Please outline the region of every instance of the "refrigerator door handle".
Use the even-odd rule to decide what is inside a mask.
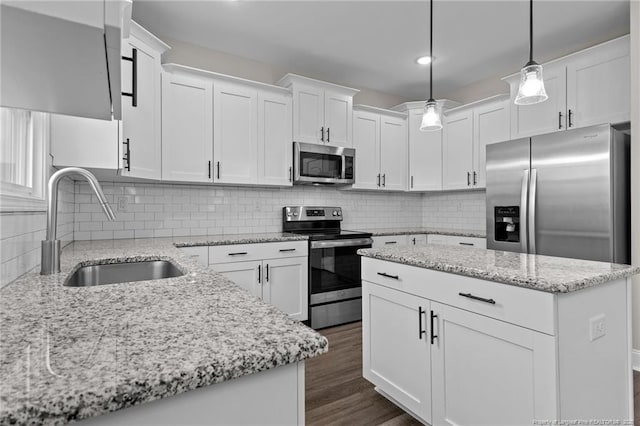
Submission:
[[[528,235],[528,225],[527,221],[528,199],[529,175],[529,169],[523,171],[522,185],[521,187],[520,210],[520,233],[521,249],[523,253],[527,253],[528,249],[528,245],[527,241]]]
[[[527,225],[529,246],[529,254],[536,254],[535,228],[536,214],[536,203],[537,181],[537,169],[531,169],[531,173],[529,189],[528,214],[528,221]]]

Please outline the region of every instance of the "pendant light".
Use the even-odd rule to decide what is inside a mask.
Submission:
[[[518,93],[515,100],[515,104],[520,105],[530,105],[542,102],[549,98],[545,90],[543,76],[543,70],[541,65],[533,61],[533,0],[530,0],[530,23],[529,46],[529,62],[522,68]]]
[[[434,131],[442,129],[441,110],[441,105],[436,102],[433,98],[433,75],[432,71],[433,63],[433,0],[430,0],[430,50],[429,55],[432,61],[429,63],[430,75],[430,79],[429,88],[430,92],[428,101],[426,102],[421,124],[420,129],[422,131]]]

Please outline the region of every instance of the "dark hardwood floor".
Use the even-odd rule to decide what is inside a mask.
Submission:
[[[362,377],[362,349],[361,322],[321,330],[320,332],[329,339],[329,353],[306,361],[306,424],[310,426],[319,425],[347,425],[352,426],[378,425],[393,426],[420,425],[420,423],[377,393],[372,385]],[[634,376],[635,425],[640,426],[640,372],[635,371]]]

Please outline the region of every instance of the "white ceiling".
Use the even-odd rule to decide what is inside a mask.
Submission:
[[[133,18],[154,34],[282,67],[293,73],[312,75],[332,82],[373,89],[411,99],[425,99],[428,93],[428,67],[415,64],[416,58],[428,52],[428,4],[425,0],[403,1],[268,1],[176,1],[133,0]],[[481,1],[438,0],[434,4],[434,95],[438,97],[475,82],[516,72],[528,59],[528,0]],[[629,1],[606,0],[596,1],[537,0],[534,4],[534,59],[543,62],[619,36],[629,32]]]

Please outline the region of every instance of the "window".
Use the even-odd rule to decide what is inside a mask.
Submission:
[[[45,113],[9,108],[0,108],[0,211],[45,210],[45,197],[46,153],[48,152],[49,130],[49,116]]]

